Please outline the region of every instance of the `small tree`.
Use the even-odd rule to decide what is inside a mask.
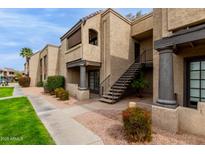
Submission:
[[[32,55],[33,54],[32,49],[28,48],[22,48],[20,51],[20,56],[23,56],[21,57],[26,58],[27,67],[30,67],[29,66],[29,60]],[[28,69],[29,68],[27,68],[27,69]]]
[[[149,82],[145,79],[144,75],[145,74],[141,71],[137,79],[132,82],[131,86],[134,88],[136,88],[138,95],[141,99],[142,96],[142,91],[144,88],[148,88],[149,86]]]

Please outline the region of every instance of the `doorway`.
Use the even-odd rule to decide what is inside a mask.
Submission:
[[[99,94],[99,89],[100,85],[99,87],[100,81],[100,74],[99,70],[90,70],[88,73],[88,86],[91,93]]]
[[[140,61],[140,44],[139,43],[135,43],[135,50],[134,54],[135,58],[135,62],[139,63]]]

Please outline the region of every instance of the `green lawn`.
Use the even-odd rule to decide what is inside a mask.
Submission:
[[[0,98],[4,97],[8,97],[13,95],[13,89],[15,88],[11,87],[0,87]]]
[[[0,144],[13,145],[40,145],[55,144],[55,143],[46,129],[42,123],[39,119],[34,110],[28,99],[25,97],[21,97],[19,98],[13,98],[4,100],[0,100]]]

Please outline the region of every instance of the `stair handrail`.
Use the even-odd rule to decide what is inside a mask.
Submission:
[[[140,62],[141,64],[150,62],[154,61],[152,59],[148,59],[147,57],[147,53],[152,52],[153,52],[153,48],[149,48],[151,49],[144,49],[142,53],[140,55]],[[144,63],[143,60],[143,55],[144,57]]]
[[[100,87],[102,87],[102,96],[104,93],[104,88],[103,84],[105,83],[105,85],[108,80],[108,87],[110,87],[110,80],[111,74],[110,74],[100,83]]]

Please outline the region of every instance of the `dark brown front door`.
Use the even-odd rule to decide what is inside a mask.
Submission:
[[[186,91],[187,95],[187,105],[190,107],[196,107],[198,102],[203,101],[201,102],[205,102],[205,58],[194,58],[196,59],[189,60],[187,63],[187,87]]]
[[[135,43],[135,62],[139,62],[138,63],[140,62],[140,44],[139,43]]]
[[[90,92],[94,93],[99,94],[99,86],[100,82],[99,84],[100,77],[99,70],[92,70],[88,72],[88,81],[89,79],[88,84],[90,91]]]

